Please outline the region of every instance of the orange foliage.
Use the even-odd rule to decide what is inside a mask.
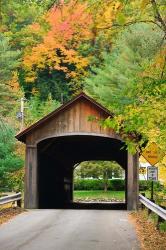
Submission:
[[[72,0],[67,4],[63,4],[63,1],[60,6],[55,6],[47,13],[45,17],[45,21],[49,24],[50,30],[44,35],[42,43],[41,43],[34,47],[30,51],[28,48],[25,53],[23,61],[23,65],[27,73],[26,82],[32,82],[36,79],[37,75],[37,71],[47,68],[51,71],[52,70],[57,70],[62,71],[66,73],[66,77],[74,78],[80,75],[85,73],[85,69],[88,64],[88,59],[81,56],[77,50],[81,43],[85,41],[90,39],[91,34],[90,30],[91,20],[91,16],[86,11],[86,4],[80,3]],[[38,32],[39,25],[35,24],[31,27]],[[74,71],[69,69],[69,65],[74,65],[75,67]]]

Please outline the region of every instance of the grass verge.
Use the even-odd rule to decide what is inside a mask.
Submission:
[[[125,197],[125,192],[123,191],[108,191],[106,192],[102,191],[98,190],[100,191],[74,191],[74,201],[124,201]]]

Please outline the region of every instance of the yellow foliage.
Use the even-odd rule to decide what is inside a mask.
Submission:
[[[108,30],[110,31],[114,21],[115,21],[123,7],[123,6],[122,2],[118,1],[115,1],[110,0],[106,1],[97,1],[91,5],[90,4],[89,10],[92,15],[93,19],[92,29],[95,36],[98,32],[102,31],[106,34]]]
[[[155,166],[158,166],[159,174],[159,179],[164,185],[165,187],[166,185],[166,154],[165,157]]]

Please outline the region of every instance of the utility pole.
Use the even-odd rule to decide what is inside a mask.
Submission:
[[[22,131],[24,127],[24,102],[25,98],[23,98],[25,97],[21,98],[21,106],[20,110],[21,114],[21,125],[20,130]]]
[[[20,130],[21,132],[24,128],[24,108],[25,110],[24,101],[26,100],[23,96],[20,100],[20,112],[19,110],[16,114],[16,118],[20,121]]]

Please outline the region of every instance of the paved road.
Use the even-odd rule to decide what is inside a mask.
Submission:
[[[95,210],[32,210],[19,215],[7,223],[0,226],[0,250],[134,250],[139,249],[139,245],[137,241],[135,232],[132,224],[128,220],[127,211]]]

